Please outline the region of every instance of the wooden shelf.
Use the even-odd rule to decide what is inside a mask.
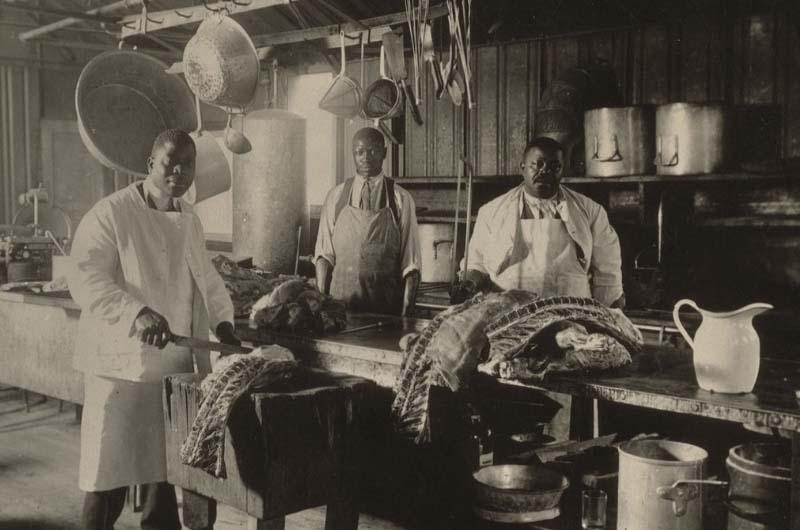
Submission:
[[[714,218],[699,218],[694,221],[694,225],[710,227],[740,227],[769,228],[773,227],[780,228],[785,228],[800,227],[800,217],[776,217],[772,218],[768,217],[716,217]]]
[[[441,223],[445,222],[449,223],[453,223],[454,219],[453,215],[448,216],[444,215],[426,215],[423,213],[417,216],[418,223]],[[459,217],[459,222],[464,224],[464,217],[463,215]],[[471,221],[473,224],[476,220],[476,216],[474,214],[471,218]]]
[[[561,183],[568,184],[629,184],[652,183],[685,183],[742,181],[793,180],[791,175],[782,172],[778,173],[765,173],[734,172],[728,173],[693,175],[639,175],[619,177],[564,177]],[[419,177],[410,176],[395,178],[396,182],[406,187],[452,185],[456,184],[457,178],[453,176]],[[521,175],[499,175],[497,176],[477,176],[473,178],[473,183],[479,185],[512,186],[518,185],[521,181]],[[462,179],[462,183],[466,183],[466,179]]]

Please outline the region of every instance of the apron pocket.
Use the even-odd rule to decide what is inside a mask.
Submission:
[[[591,291],[587,274],[580,273],[560,273],[557,279],[557,292],[559,296],[567,296],[591,298]]]

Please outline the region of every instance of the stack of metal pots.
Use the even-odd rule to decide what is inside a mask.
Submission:
[[[733,156],[733,112],[723,104],[671,103],[655,107],[647,106],[605,107],[588,110],[584,114],[584,127],[586,175],[592,177],[615,177],[652,174],[663,175],[690,175],[720,172],[730,168]]]

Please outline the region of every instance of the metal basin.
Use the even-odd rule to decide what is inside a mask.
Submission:
[[[166,73],[167,65],[156,59],[135,51],[115,50],[98,55],[85,66],[78,80],[75,97],[80,136],[90,153],[104,165],[121,172],[139,176],[147,176],[147,162],[155,137],[166,128],[177,128],[189,132],[197,128],[193,96],[186,84],[178,77]]]
[[[562,474],[543,466],[513,465],[496,465],[483,468],[473,473],[474,502],[476,506],[493,512],[518,513],[542,512],[556,508],[563,493],[569,487],[569,480]]]

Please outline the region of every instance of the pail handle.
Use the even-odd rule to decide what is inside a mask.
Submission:
[[[679,312],[681,307],[687,305],[699,312],[701,312],[700,310],[693,300],[686,299],[682,299],[675,304],[673,311],[673,319],[678,330],[689,345],[694,351],[694,342],[682,324]]]

